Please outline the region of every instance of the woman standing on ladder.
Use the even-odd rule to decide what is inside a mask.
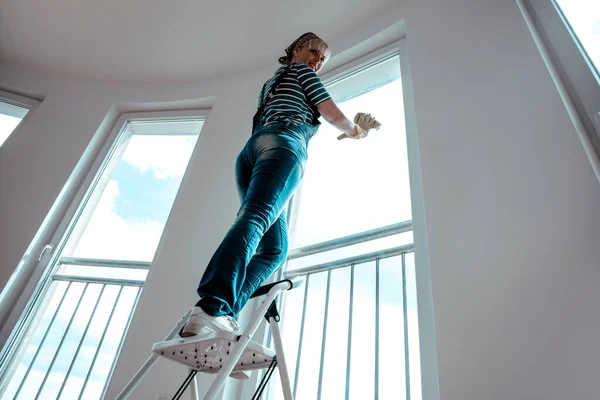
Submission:
[[[259,96],[258,110],[254,118],[252,135],[236,160],[236,181],[241,203],[236,219],[211,259],[201,279],[197,292],[201,298],[193,309],[182,331],[182,336],[186,337],[222,330],[240,334],[236,318],[253,293],[286,259],[288,247],[287,225],[284,210],[303,175],[309,141],[319,128],[318,116],[323,115],[324,119],[342,132],[344,137],[359,139],[366,137],[370,129],[380,127],[379,123],[368,114],[357,113],[354,124],[341,112],[328,93],[317,74],[330,56],[329,46],[316,35],[310,32],[302,35],[285,50],[286,55],[278,60],[282,65],[264,85]]]

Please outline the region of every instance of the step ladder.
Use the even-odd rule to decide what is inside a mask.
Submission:
[[[126,400],[161,356],[187,366],[190,372],[172,399],[179,400],[189,385],[192,400],[199,400],[196,376],[198,372],[217,374],[203,400],[214,400],[221,390],[228,376],[233,372],[267,369],[252,399],[259,400],[276,366],[279,371],[285,400],[293,400],[289,376],[285,360],[279,324],[280,318],[276,305],[275,299],[279,293],[298,287],[304,281],[300,278],[292,278],[261,286],[252,294],[251,298],[264,296],[248,326],[240,336],[225,331],[183,338],[180,334],[191,311],[187,312],[162,342],[155,343],[150,356],[115,399]],[[270,323],[275,348],[274,351],[251,340],[264,317]]]

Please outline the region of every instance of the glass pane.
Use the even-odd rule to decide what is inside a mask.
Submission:
[[[152,259],[204,121],[199,120],[171,121],[160,120],[131,123],[120,135],[104,163],[99,176],[84,200],[82,212],[76,217],[59,257],[59,264],[53,275],[66,280],[70,276],[99,280],[112,279],[136,280],[143,283],[148,273],[146,266]],[[99,399],[102,395],[140,292],[141,287],[123,286],[118,282],[107,283],[55,282],[51,285],[42,310],[38,312],[24,340],[20,343],[5,380],[0,387],[3,399],[57,398],[62,399],[72,398]],[[110,261],[116,268],[79,265],[83,259]],[[134,264],[120,264],[118,260],[139,262]],[[73,266],[69,257],[78,258]]]
[[[410,383],[411,399],[422,399],[421,385],[420,362],[420,349],[418,320],[417,297],[415,262],[414,253],[408,253],[405,260],[406,266],[406,287],[408,326],[409,358]]]
[[[300,364],[298,374],[297,400],[312,400],[317,398],[317,393],[319,370],[320,359],[324,317],[327,277],[327,272],[311,275],[309,283],[306,314],[305,319],[302,345],[302,349],[300,355]]]
[[[69,238],[67,245],[61,256],[122,260],[151,261],[153,257],[197,139],[199,135],[177,134],[178,122],[170,122],[164,125],[164,134],[131,134],[131,127],[124,133],[125,138],[116,150]],[[151,128],[156,131],[157,127],[155,122]],[[198,121],[198,134],[202,124]]]
[[[321,399],[345,399],[348,341],[349,310],[350,298],[351,268],[349,268],[338,269],[331,272],[330,292],[326,342],[324,360]]]
[[[382,129],[371,133],[367,139],[359,141],[349,140],[337,141],[338,131],[325,124],[311,141],[307,166],[303,182],[295,197],[293,218],[292,247],[296,248],[362,232],[412,219],[405,129],[404,125],[402,89],[397,58],[393,58],[336,84],[329,90],[347,116],[352,116],[359,111],[372,112],[383,124]],[[284,340],[293,342],[289,346],[294,357],[300,357],[297,399],[317,399],[319,372],[323,371],[321,399],[353,399],[380,398],[406,398],[407,389],[405,363],[407,356],[404,343],[405,336],[402,256],[380,260],[378,297],[376,262],[355,265],[352,293],[350,289],[352,266],[331,270],[330,291],[323,364],[320,365],[327,271],[310,275],[306,316],[301,354],[297,355],[301,317],[302,294],[292,292],[293,301],[285,303],[284,320]],[[291,260],[286,267],[289,271],[414,243],[412,231]],[[419,368],[418,329],[414,275],[414,259],[406,268],[409,370],[411,375],[410,395],[417,400],[421,398]],[[377,301],[379,301],[379,337],[375,338]],[[273,399],[283,399],[278,385],[273,390]],[[377,338],[379,343],[378,355],[375,347]],[[353,307],[350,317],[350,294]],[[348,363],[351,368],[346,376]]]
[[[82,295],[85,284],[81,283],[71,283],[68,288],[64,297],[64,299],[61,293],[61,302],[54,319],[47,330],[41,335],[42,339],[36,350],[32,360],[28,365],[28,369],[23,380],[19,384],[18,395],[14,398],[21,399],[34,399],[42,386],[53,359],[59,349],[59,347],[70,321],[74,314],[75,309]]]
[[[375,262],[355,266],[353,301],[352,328],[350,384],[350,400],[360,400],[374,397],[375,346],[375,311],[376,307],[375,300],[375,291],[376,287],[375,280]]]
[[[83,393],[83,398],[92,400],[96,399],[100,399],[102,394],[126,329],[128,321],[136,301],[139,289],[135,287],[123,287],[117,304],[111,319],[101,346],[97,352],[97,356]]]
[[[30,341],[23,346],[23,354],[13,365],[18,366],[7,382],[1,399],[34,399],[39,390],[41,398],[77,399],[84,387],[84,381],[88,380],[85,398],[99,398],[113,363],[125,331],[127,322],[137,299],[140,288],[134,287],[122,287],[115,285],[89,284],[80,283],[54,282],[49,295],[48,305],[44,311]],[[80,306],[75,314],[78,302]]]
[[[12,377],[5,380],[2,385],[2,400],[14,399],[17,391],[26,374],[30,364],[31,364],[35,355],[39,348],[43,338],[53,320],[58,308],[69,285],[69,282],[54,282],[50,288],[48,298],[45,308],[38,312],[38,317],[34,324],[33,333],[29,336],[27,341],[23,344],[22,350],[17,359],[12,365]]]
[[[406,399],[405,363],[403,303],[402,292],[402,260],[401,256],[380,260],[380,292],[379,299],[380,303],[379,350],[379,397],[384,399],[391,398]]]
[[[72,399],[77,399],[82,391],[87,376],[90,370],[105,328],[109,320],[110,315],[118,295],[120,287],[113,285],[105,286],[87,331],[81,343],[81,347],[78,353],[60,398],[61,400]]]
[[[421,388],[419,340],[414,253],[406,253],[405,258],[406,314],[407,324],[405,328],[402,255],[381,259],[379,265],[379,356],[377,391],[380,399],[407,399],[406,362],[408,360],[411,399],[418,400],[422,398]],[[374,398],[375,385],[376,295],[376,272],[375,261],[354,266],[354,278],[349,388],[348,399]],[[330,290],[321,394],[322,399],[346,399],[346,380],[351,272],[351,266],[331,271]],[[298,399],[316,399],[320,366],[320,347],[322,343],[322,321],[324,317],[327,277],[327,271],[310,276],[306,316],[301,354],[300,374],[298,378]],[[283,335],[286,358],[292,379],[294,378],[302,316],[303,291],[295,290],[286,294],[283,316]],[[276,376],[271,385],[271,399],[283,400],[279,379]],[[405,331],[408,341],[408,355],[405,349]]]
[[[600,64],[600,2],[597,0],[556,0],[563,13],[577,37],[581,45],[585,50],[592,63],[594,64],[597,71]]]
[[[41,399],[57,399],[60,392],[67,374],[72,369],[71,365],[77,352],[90,318],[92,312],[98,300],[103,285],[88,285],[83,296],[78,310],[66,335],[63,343],[52,368],[49,373],[45,384],[40,395]]]
[[[367,138],[362,140],[345,139],[338,142],[339,131],[324,122],[318,133],[311,141],[309,147],[309,158],[302,184],[296,194],[297,213],[292,235],[292,247],[296,248],[412,219],[410,200],[407,154],[401,79],[396,79],[391,82],[339,104],[343,112],[351,118],[359,111],[372,113],[382,124],[381,130],[371,132]],[[363,88],[372,86],[368,70],[347,79],[360,80]],[[398,59],[394,58],[386,63],[394,63],[399,71]]]
[[[2,145],[14,130],[29,110],[28,109],[11,104],[0,101],[0,147]]]

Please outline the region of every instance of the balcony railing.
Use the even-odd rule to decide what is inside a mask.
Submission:
[[[411,359],[417,345],[415,319],[409,320],[409,315],[416,315],[414,271],[414,245],[410,243],[344,257],[340,249],[391,236],[412,231],[412,221],[407,221],[353,235],[292,250],[287,260],[292,261],[310,256],[315,258],[316,263],[287,271],[282,275],[287,278],[302,276],[306,278],[304,289],[298,293],[289,292],[284,305],[283,320],[284,343],[294,384],[294,397],[298,399],[309,398],[319,399],[338,398],[387,398],[398,396],[398,372],[403,370],[405,398],[411,400],[411,393],[419,393],[411,388],[411,373],[418,373],[418,357]],[[392,335],[395,339],[390,340],[391,320],[401,322],[402,331]],[[330,253],[326,262],[318,262],[320,253],[338,251],[337,257],[332,258]],[[383,350],[398,355],[400,359],[394,359],[394,372],[390,374],[389,367],[392,362]],[[355,376],[368,376],[367,381],[371,382],[366,390],[364,383],[356,384]],[[398,315],[388,315],[390,310],[398,311]],[[372,342],[362,340],[366,336],[373,338]],[[382,315],[382,306],[386,307],[386,315]],[[407,269],[411,270],[410,279],[407,279]],[[278,393],[272,392],[271,396],[278,399]],[[315,321],[319,321],[319,327],[315,327]],[[367,315],[367,321],[361,316]],[[386,357],[382,363],[382,354]]]
[[[31,330],[20,348],[13,356],[13,361],[2,386],[1,399],[29,398],[33,399],[60,398],[68,393],[70,398],[89,399],[101,399],[134,311],[151,263],[143,262],[62,257],[59,261],[41,308],[31,326]]]

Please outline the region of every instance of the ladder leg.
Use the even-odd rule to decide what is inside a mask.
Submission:
[[[278,322],[272,316],[269,321],[271,326],[277,359],[280,377],[282,383],[282,387],[285,400],[293,400],[293,396],[287,366],[285,359],[282,342],[281,333]]]
[[[125,387],[118,395],[115,400],[124,400],[128,398],[132,393],[136,387],[143,379],[147,373],[152,367],[159,357],[157,354],[153,353],[151,355]]]
[[[172,400],[179,400],[190,384],[194,379],[197,373],[197,371],[190,368],[189,371],[190,371],[188,375],[182,384],[173,397]]]
[[[194,375],[193,380],[191,383],[190,388],[190,394],[191,400],[201,400],[199,399],[198,390],[198,386],[197,375]]]
[[[263,318],[277,294],[281,291],[284,286],[282,284],[281,287],[276,286],[272,288],[262,301],[254,317],[237,342],[232,343],[232,350],[223,365],[215,380],[206,394],[203,400],[214,400],[222,388],[226,379],[232,371],[261,322]]]
[[[277,365],[277,357],[275,356],[272,361],[260,382],[258,387],[255,392],[252,398],[252,400],[260,400],[261,397],[264,390],[268,384],[269,381],[273,372]]]

